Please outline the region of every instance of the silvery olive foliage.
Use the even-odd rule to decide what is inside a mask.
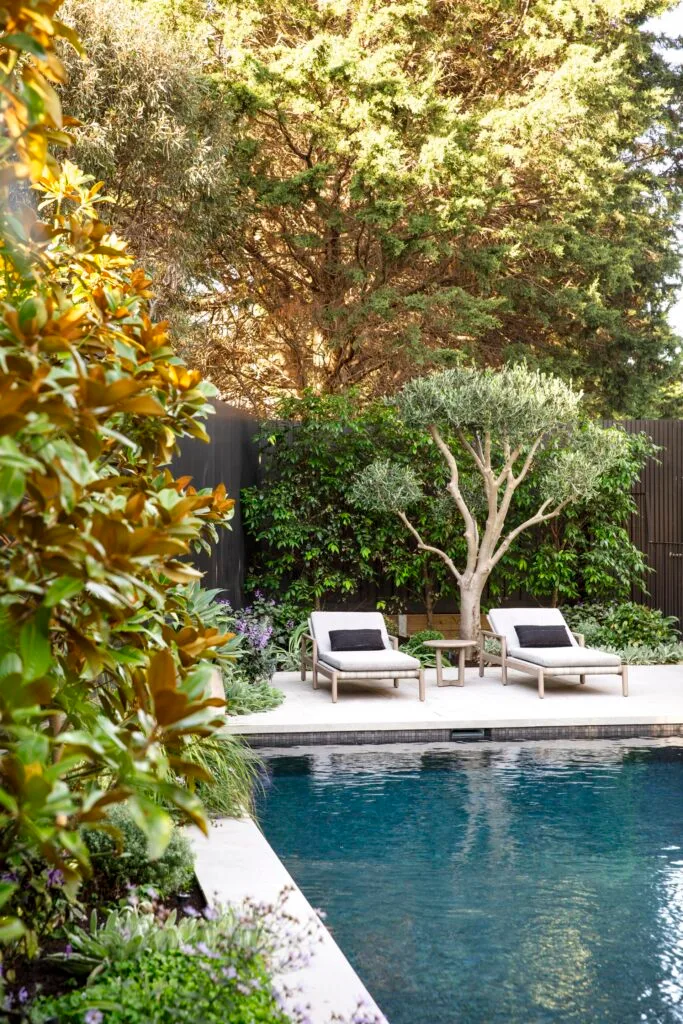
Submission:
[[[373,511],[384,511],[401,512],[416,504],[424,495],[416,474],[412,469],[387,460],[376,460],[368,466],[366,470],[355,479],[350,492],[350,498],[355,504]]]

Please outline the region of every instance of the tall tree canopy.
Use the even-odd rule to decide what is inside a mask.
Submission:
[[[665,320],[680,268],[675,228],[681,205],[681,72],[666,64],[644,23],[676,0],[316,0],[218,0],[207,6],[157,0],[71,0],[74,11],[164,12],[151,34],[165,33],[191,62],[201,102],[183,96],[177,130],[165,143],[170,153],[188,139],[206,138],[210,150],[220,138],[211,174],[212,199],[193,206],[194,175],[181,236],[194,264],[180,288],[187,319],[202,336],[195,354],[227,397],[263,407],[275,391],[340,391],[354,384],[370,394],[391,391],[425,367],[462,361],[493,366],[518,357],[581,383],[596,412],[640,413],[655,408],[658,389],[681,373],[677,342]],[[119,125],[113,153],[122,152],[133,129],[121,112],[128,99],[114,97],[97,124]],[[122,207],[140,217],[155,201],[130,177]],[[106,44],[121,64],[131,56],[112,35]],[[175,265],[180,237],[163,258]],[[91,131],[90,158],[98,162]]]

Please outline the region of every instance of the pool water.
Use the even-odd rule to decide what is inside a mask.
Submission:
[[[683,747],[672,744],[598,743],[467,744],[442,747],[339,748],[270,757],[259,813],[264,832],[312,904],[323,908],[337,941],[392,1024],[670,1024],[683,1021]]]

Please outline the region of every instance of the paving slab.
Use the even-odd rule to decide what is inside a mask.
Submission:
[[[388,682],[339,683],[339,702],[331,702],[329,682],[321,680],[319,690],[313,690],[310,676],[303,682],[298,672],[282,672],[275,675],[273,682],[286,696],[281,706],[266,712],[230,718],[225,731],[245,735],[320,732],[511,728],[583,726],[683,725],[683,665],[631,666],[629,670],[629,697],[623,698],[619,676],[589,676],[582,687],[577,680],[546,679],[546,699],[538,699],[535,679],[508,669],[509,684],[503,687],[499,668],[489,666],[481,679],[476,668],[467,668],[464,687],[451,686],[437,687],[435,670],[427,670],[427,701],[419,702],[416,681],[402,680],[397,690]],[[446,678],[455,678],[458,669],[446,669]]]

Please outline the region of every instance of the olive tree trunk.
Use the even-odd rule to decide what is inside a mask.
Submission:
[[[448,466],[451,474],[446,490],[455,503],[463,520],[467,552],[466,565],[458,569],[448,552],[424,542],[418,531],[403,511],[397,514],[414,537],[420,550],[433,553],[445,563],[457,582],[460,594],[460,635],[462,639],[477,640],[480,630],[481,598],[490,573],[517,537],[525,530],[559,515],[570,499],[555,503],[548,499],[526,521],[506,533],[505,524],[515,491],[528,474],[543,437],[539,436],[523,455],[519,449],[505,443],[503,465],[494,469],[492,462],[492,438],[487,431],[470,442],[463,431],[457,431],[460,442],[468,452],[482,478],[488,509],[486,521],[480,526],[474,514],[470,509],[460,488],[459,472],[455,457],[435,426],[430,426],[430,434]]]

